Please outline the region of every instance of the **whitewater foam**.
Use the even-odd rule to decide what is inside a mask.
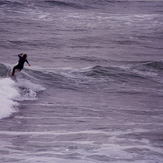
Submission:
[[[14,81],[12,79],[8,78],[1,78],[0,81],[0,119],[10,116],[11,114],[17,111],[17,108],[18,104],[15,100],[20,97],[20,94],[16,86]]]
[[[21,97],[17,100],[19,101],[30,100],[36,100],[37,93],[35,93],[41,91],[45,90],[45,88],[38,84],[32,83],[30,80],[24,79],[20,77],[18,77],[17,80],[16,85],[20,90]]]
[[[8,117],[13,114],[13,113],[18,111],[18,107],[19,105],[18,101],[31,100],[36,100],[37,92],[45,90],[45,88],[38,84],[32,83],[31,81],[21,78],[21,75],[17,75],[15,79],[17,80],[13,80],[10,78],[0,78],[0,119]]]

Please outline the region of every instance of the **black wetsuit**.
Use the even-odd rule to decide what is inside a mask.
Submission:
[[[29,64],[28,60],[21,55],[20,54],[18,55],[19,59],[18,63],[13,69],[12,76],[14,76],[15,70],[18,69],[21,71],[23,69],[25,61],[26,62]]]

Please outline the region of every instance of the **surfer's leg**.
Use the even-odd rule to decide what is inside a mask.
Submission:
[[[20,69],[18,68],[20,67],[16,66],[13,68],[12,75],[13,77],[15,73],[16,68],[17,69]]]
[[[12,76],[14,76],[14,75],[16,68],[14,67],[12,72]]]

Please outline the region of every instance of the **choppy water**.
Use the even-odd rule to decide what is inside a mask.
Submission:
[[[0,162],[17,163],[101,163],[105,162],[116,163],[163,163],[163,157],[163,77],[163,62],[162,58],[163,50],[163,1],[144,1],[138,2],[134,1],[80,0],[58,0],[54,1],[50,0],[29,0],[25,1],[15,0],[0,0],[0,105]],[[18,73],[17,72],[14,80],[7,75],[18,60],[17,54],[22,52],[27,53],[29,62],[32,66],[25,65],[25,69]]]

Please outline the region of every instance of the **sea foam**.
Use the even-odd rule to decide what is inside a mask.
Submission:
[[[15,87],[15,83],[12,79],[8,78],[0,78],[0,119],[7,117],[8,117],[13,113],[17,111],[17,108],[18,104],[15,100],[20,97],[20,94],[16,86]]]
[[[36,84],[27,79],[23,79],[22,74],[18,74],[15,76],[15,80],[13,80],[10,78],[9,77],[5,78],[0,78],[0,119],[7,117],[9,117],[12,113],[17,112],[19,103],[21,101],[32,100],[36,100],[37,92],[39,92],[45,90],[45,88],[38,84]]]

